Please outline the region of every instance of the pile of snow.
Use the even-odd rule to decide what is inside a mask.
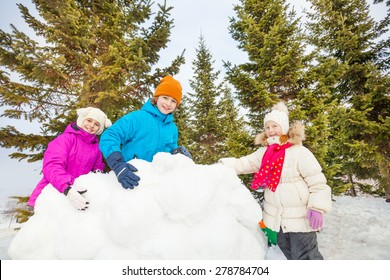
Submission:
[[[188,158],[179,154],[174,156],[167,153],[157,153],[152,163],[137,159],[130,161],[138,170],[137,174],[141,177],[140,185],[132,190],[126,190],[118,183],[114,171],[107,174],[99,173],[92,173],[79,177],[75,183],[88,189],[85,195],[90,200],[90,207],[85,211],[78,211],[73,207],[65,196],[61,194],[50,185],[46,187],[38,199],[35,209],[35,213],[14,237],[8,251],[10,258],[15,259],[156,259],[162,260],[185,259],[237,259],[264,259],[267,249],[266,239],[257,224],[262,218],[262,212],[259,205],[231,169],[218,164],[212,165],[198,165]]]

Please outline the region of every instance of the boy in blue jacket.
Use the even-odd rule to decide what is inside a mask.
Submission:
[[[100,148],[110,168],[114,171],[117,176],[118,180],[125,189],[132,189],[139,184],[140,177],[133,173],[138,170],[127,162],[135,158],[142,159],[151,162],[155,154],[159,152],[181,153],[191,158],[189,152],[182,146],[178,146],[178,129],[174,121],[173,112],[179,106],[182,96],[182,88],[180,82],[176,80],[171,76],[165,76],[157,87],[153,97],[144,104],[141,109],[127,114],[116,121],[110,128],[105,130],[100,139]]]

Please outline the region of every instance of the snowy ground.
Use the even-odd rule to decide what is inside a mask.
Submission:
[[[7,250],[12,239],[17,231],[14,230],[13,225],[9,228],[5,227],[4,229],[3,227],[6,225],[2,225],[2,229],[1,227],[0,230],[0,258],[1,260],[5,260],[9,259],[9,257],[7,253]]]
[[[390,260],[390,203],[385,203],[384,198],[377,198],[369,197],[335,197],[332,212],[326,216],[326,222],[325,229],[318,236],[320,250],[326,259],[331,260]],[[12,228],[19,225],[12,225],[10,229],[8,224],[2,224],[0,227],[0,260],[9,260],[7,252],[8,247],[16,231]],[[277,247],[270,247],[267,252],[266,259],[281,260],[285,258]]]

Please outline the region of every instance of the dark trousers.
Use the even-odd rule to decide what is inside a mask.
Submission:
[[[318,247],[317,238],[316,232],[291,232],[285,233],[280,229],[278,236],[278,245],[288,260],[323,260],[323,257],[319,251]]]

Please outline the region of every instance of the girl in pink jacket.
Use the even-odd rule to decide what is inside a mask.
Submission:
[[[105,128],[111,125],[111,121],[107,118],[106,114],[99,109],[91,107],[78,109],[77,112],[78,117],[77,122],[69,124],[63,133],[50,142],[44,154],[42,171],[43,177],[33,191],[29,198],[28,205],[34,207],[37,199],[44,187],[50,184],[60,192],[65,194],[76,208],[80,210],[85,210],[89,203],[83,195],[87,190],[79,186],[74,185],[75,179],[81,175],[97,170],[103,171],[104,165],[101,153],[99,149],[97,135],[101,134]]]

